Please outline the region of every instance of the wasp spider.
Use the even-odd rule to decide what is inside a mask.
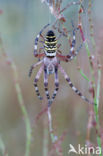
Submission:
[[[75,36],[76,30],[73,25],[73,40],[72,40],[70,49],[67,55],[63,55],[61,54],[59,49],[60,45],[59,46],[58,41],[59,37],[56,37],[54,32],[53,30],[49,30],[46,35],[46,37],[43,37],[42,32],[50,25],[48,24],[40,31],[35,40],[34,49],[34,56],[40,59],[41,58],[42,58],[40,61],[35,64],[32,65],[29,72],[29,75],[30,77],[34,68],[41,64],[41,66],[34,80],[34,85],[36,93],[39,99],[41,100],[43,99],[40,94],[37,84],[38,81],[43,71],[44,73],[44,84],[45,92],[48,102],[48,107],[50,107],[57,94],[59,87],[58,70],[61,72],[71,88],[72,88],[72,90],[84,100],[90,104],[94,104],[91,102],[84,96],[82,94],[72,83],[69,77],[66,73],[63,68],[60,64],[61,61],[69,62],[70,61],[77,55],[80,50],[81,46],[75,51],[76,40]],[[48,89],[48,77],[50,74],[54,74],[55,76],[55,88],[52,97],[50,97]],[[43,41],[42,42],[43,47],[39,49],[43,49],[43,53],[39,53],[37,52],[38,48],[39,37],[42,37]]]

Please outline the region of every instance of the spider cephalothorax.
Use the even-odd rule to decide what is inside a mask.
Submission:
[[[55,36],[54,32],[53,30],[49,30],[46,34],[44,38],[42,34],[42,33],[49,25],[49,24],[45,26],[44,27],[37,36],[35,40],[34,51],[34,56],[38,58],[42,58],[42,60],[38,62],[37,63],[32,65],[29,72],[29,76],[31,76],[32,72],[33,69],[37,66],[41,64],[41,66],[34,80],[34,84],[35,90],[39,99],[42,99],[38,88],[37,83],[43,71],[44,73],[44,85],[45,91],[48,101],[48,106],[50,106],[55,98],[59,87],[58,70],[60,70],[66,80],[71,88],[72,88],[74,92],[78,95],[84,100],[90,104],[95,104],[91,102],[87,99],[87,98],[83,96],[81,92],[75,87],[74,86],[71,81],[69,77],[64,70],[60,64],[60,60],[61,61],[69,62],[70,61],[77,55],[81,48],[81,44],[77,50],[75,50],[76,41],[75,34],[77,29],[75,29],[73,24],[72,22],[73,30],[73,39],[71,42],[69,52],[67,55],[62,55],[60,49],[61,44],[57,44],[59,37]],[[54,74],[55,76],[55,87],[54,92],[52,96],[53,97],[50,97],[48,89],[48,77],[50,74]],[[39,50],[39,51],[42,50],[44,51],[42,53],[38,53],[38,44],[40,36],[43,40],[41,42],[43,46]]]

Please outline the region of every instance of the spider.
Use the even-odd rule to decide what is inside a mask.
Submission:
[[[94,104],[92,102],[88,100],[85,96],[83,96],[81,92],[74,86],[69,77],[63,68],[60,64],[61,61],[68,62],[72,60],[77,55],[80,50],[81,46],[75,51],[76,39],[76,29],[75,29],[73,24],[72,23],[73,29],[73,40],[72,40],[70,49],[68,54],[67,55],[63,55],[61,54],[59,49],[60,45],[58,43],[59,37],[56,37],[54,32],[52,29],[47,31],[46,35],[44,38],[42,34],[45,29],[50,25],[48,23],[47,25],[43,27],[43,28],[39,33],[35,39],[34,50],[34,56],[40,59],[41,58],[42,58],[40,61],[35,64],[32,65],[29,71],[29,77],[31,76],[33,69],[37,67],[37,66],[41,64],[41,66],[34,80],[34,87],[37,95],[40,100],[42,100],[43,99],[40,94],[37,84],[38,81],[43,71],[44,73],[44,84],[45,92],[48,102],[48,107],[50,107],[53,102],[53,101],[55,98],[59,89],[59,84],[58,73],[59,69],[60,71],[63,75],[65,79],[68,83],[69,85],[76,94],[82,98],[82,99],[90,104]],[[50,97],[48,89],[48,76],[52,74],[54,74],[55,78],[55,88],[52,97]],[[41,36],[43,39],[42,43],[43,47],[42,46],[43,52],[44,53],[39,53],[37,52],[38,48],[38,45],[39,39]]]

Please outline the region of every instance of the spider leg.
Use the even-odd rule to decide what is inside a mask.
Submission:
[[[44,41],[45,41],[45,40],[42,34],[40,34],[40,35]]]
[[[44,47],[40,47],[39,49],[39,53],[41,53],[41,52]]]
[[[57,57],[59,57],[61,61],[65,61],[66,62],[70,61],[75,57],[77,56],[82,46],[82,43],[79,48],[76,50],[74,55],[68,55],[70,54],[66,55],[66,56],[61,54],[59,49],[58,52],[60,53],[57,53]]]
[[[59,61],[63,61],[68,62],[68,58],[60,53],[63,53],[59,50],[57,50],[57,54],[55,55],[61,60]]]
[[[39,56],[38,61],[40,61],[40,56],[41,58],[44,54],[45,56],[44,51],[42,54],[41,52],[44,48],[45,47],[40,47],[39,50]]]
[[[57,44],[57,45],[58,50],[61,46],[61,44]]]
[[[75,52],[76,39],[76,33],[75,33],[77,29],[78,31],[78,28],[75,28],[73,22],[74,21],[71,21],[73,29],[73,39],[71,45],[71,47],[69,53],[70,55],[67,55],[67,57],[71,55],[71,57],[68,59],[71,60],[76,56],[77,56],[82,46],[82,43],[76,51]]]
[[[48,25],[45,25],[41,31],[40,31],[35,40],[34,49],[34,55],[35,57],[39,57],[40,54],[38,54],[37,49],[39,37],[42,36],[42,32],[51,24],[46,24]]]
[[[61,30],[60,25],[60,21],[56,20],[56,22],[52,25],[53,29],[54,29],[59,32],[60,35],[57,37],[57,41],[58,40],[63,36],[67,37],[67,36],[63,30]],[[57,27],[56,25],[57,23]]]
[[[68,58],[68,61],[72,61],[70,60],[75,59],[73,58],[77,56],[79,52],[82,47],[82,43],[76,51],[75,52],[73,46],[70,51],[70,53],[73,55],[69,55],[65,56]]]
[[[50,107],[54,100],[56,96],[59,89],[59,85],[58,72],[58,67],[56,65],[55,70],[55,89],[53,93],[53,95],[51,99],[51,103],[48,104],[48,107]]]
[[[72,21],[73,33],[73,38],[72,42],[70,46],[71,46],[69,53],[72,55],[74,55],[74,50],[76,43],[76,36],[75,31],[77,30],[75,30],[73,22]]]
[[[70,46],[71,46],[70,50],[68,55],[65,55],[65,56],[61,54],[57,54],[57,57],[62,58],[60,59],[67,62],[70,61],[76,56],[77,56],[82,46],[82,43],[76,51],[75,52],[76,39],[75,35],[76,37],[75,31],[78,30],[74,28],[73,22],[72,21],[73,33],[73,39]]]
[[[50,102],[50,97],[48,89],[48,80],[47,69],[48,68],[44,67],[44,85],[45,89],[44,87],[46,96],[47,98],[49,104]]]
[[[34,87],[37,95],[40,100],[44,99],[40,96],[40,94],[39,90],[37,84],[37,83],[40,77],[43,70],[44,65],[42,65],[39,70],[34,80]]]
[[[69,84],[69,85],[76,94],[82,98],[82,99],[90,104],[95,104],[90,101],[84,96],[83,96],[81,92],[76,88],[75,87],[72,83],[69,77],[66,73],[62,67],[62,66],[59,65],[59,69],[64,76],[64,77]]]
[[[35,64],[34,64],[30,67],[29,74],[28,73],[29,77],[30,77],[34,68],[39,65],[44,61],[42,60],[40,61]]]
[[[38,41],[43,44],[44,44],[44,41]]]

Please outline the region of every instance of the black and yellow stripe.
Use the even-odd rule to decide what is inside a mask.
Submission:
[[[55,35],[53,31],[51,30],[50,29],[47,33],[45,40],[44,46],[45,48],[45,53],[47,57],[52,57],[56,56],[57,44],[56,36]]]

